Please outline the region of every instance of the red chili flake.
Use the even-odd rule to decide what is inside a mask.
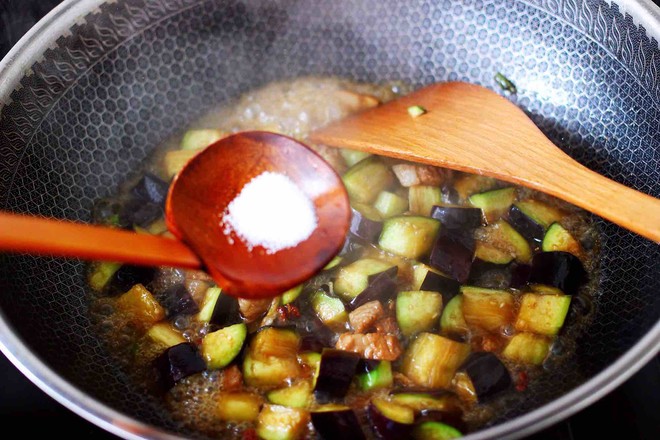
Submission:
[[[258,437],[255,429],[253,428],[248,428],[250,429],[246,429],[243,433],[243,440],[258,440]]]
[[[518,372],[518,378],[515,387],[517,391],[521,392],[525,390],[527,388],[528,384],[528,377],[526,372],[525,371],[522,371]]]
[[[295,306],[291,304],[287,304],[278,307],[277,311],[279,316],[282,321],[287,320],[293,318],[300,318],[300,313],[299,309]]]

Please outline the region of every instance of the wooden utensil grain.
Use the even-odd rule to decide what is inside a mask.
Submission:
[[[449,82],[430,85],[403,97],[346,118],[315,131],[310,137],[312,141],[336,147],[354,149],[493,177],[548,193],[589,211],[656,242],[660,242],[660,200],[613,181],[581,165],[553,144],[537,127],[522,110],[503,97],[485,87],[461,82]],[[410,106],[420,106],[427,112],[414,118],[407,113]]]

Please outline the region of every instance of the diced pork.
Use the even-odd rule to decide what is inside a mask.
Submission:
[[[378,333],[369,333],[365,334],[355,333],[345,333],[339,336],[336,345],[337,349],[353,352],[359,354],[362,358],[369,359],[394,361],[401,355],[402,351],[398,338],[394,335]]]
[[[362,333],[370,329],[384,314],[384,310],[380,301],[375,300],[366,303],[349,313],[349,322],[354,331],[358,333]]]

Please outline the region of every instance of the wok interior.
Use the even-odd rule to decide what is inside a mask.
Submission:
[[[635,46],[634,56],[660,61],[660,53],[630,20],[626,21],[616,7],[604,2],[583,6],[520,1],[409,2],[381,1],[351,3],[172,1],[135,0],[100,7],[33,67],[35,74],[24,78],[0,116],[0,209],[88,221],[94,200],[116,193],[117,186],[138,173],[154,148],[207,110],[269,81],[306,75],[332,75],[371,82],[398,80],[415,88],[434,81],[465,80],[498,89],[493,76],[500,71],[515,83],[519,92],[508,97],[523,108],[555,143],[588,167],[657,197],[660,193],[660,137],[656,136],[660,113],[660,81],[657,70],[642,77],[627,58],[626,44]],[[30,348],[57,373],[90,396],[138,419],[164,428],[177,429],[157,401],[133,388],[118,364],[109,357],[89,325],[83,262],[63,259],[5,255],[0,257],[0,306],[5,318]],[[660,247],[607,222],[597,222],[603,236],[599,291],[594,304],[577,304],[577,313],[593,313],[592,325],[581,329],[574,353],[551,374],[531,388],[524,399],[498,413],[494,424],[502,423],[546,403],[590,379],[631,348],[658,320],[660,309]],[[599,42],[598,26],[610,36]],[[584,28],[579,19],[594,21]]]

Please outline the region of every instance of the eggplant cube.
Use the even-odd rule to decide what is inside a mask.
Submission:
[[[317,402],[322,404],[337,400],[343,399],[347,392],[355,375],[360,358],[357,354],[341,350],[333,349],[324,349],[321,356],[321,360],[318,374],[314,390],[314,395]]]
[[[465,360],[470,352],[470,346],[432,333],[420,333],[408,348],[404,356],[402,365],[401,372],[418,385],[427,388],[448,388],[457,369]]]
[[[524,364],[539,365],[543,363],[550,349],[551,341],[548,337],[529,333],[520,333],[513,336],[501,354],[508,360]]]
[[[347,407],[337,409],[316,411],[311,414],[312,424],[322,440],[365,440],[366,438],[362,430],[361,425],[356,415],[352,409]]]
[[[542,284],[557,288],[567,295],[572,295],[576,293],[581,286],[586,280],[586,272],[579,258],[570,253],[561,251],[556,251],[552,252],[542,252],[535,255],[532,261],[532,268],[529,279],[529,284]]]
[[[568,312],[572,296],[566,295],[540,294],[527,293],[523,295],[515,324],[516,330],[523,332],[527,331],[539,334],[555,336],[563,325],[566,316]]]
[[[158,381],[165,390],[169,390],[180,380],[191,375],[202,372],[206,369],[206,364],[195,344],[184,342],[169,348],[166,350],[153,361],[158,375]]]
[[[482,402],[510,388],[512,384],[512,380],[509,372],[504,364],[494,354],[487,352],[472,353],[461,368],[466,372],[471,382],[478,399]]]
[[[474,255],[474,239],[471,234],[442,228],[433,245],[430,254],[429,263],[431,266],[448,275],[462,284],[468,279]]]
[[[293,408],[277,405],[265,404],[258,417],[256,431],[260,439],[267,440],[295,440],[301,437],[305,429],[309,419],[309,413],[301,409]]]

